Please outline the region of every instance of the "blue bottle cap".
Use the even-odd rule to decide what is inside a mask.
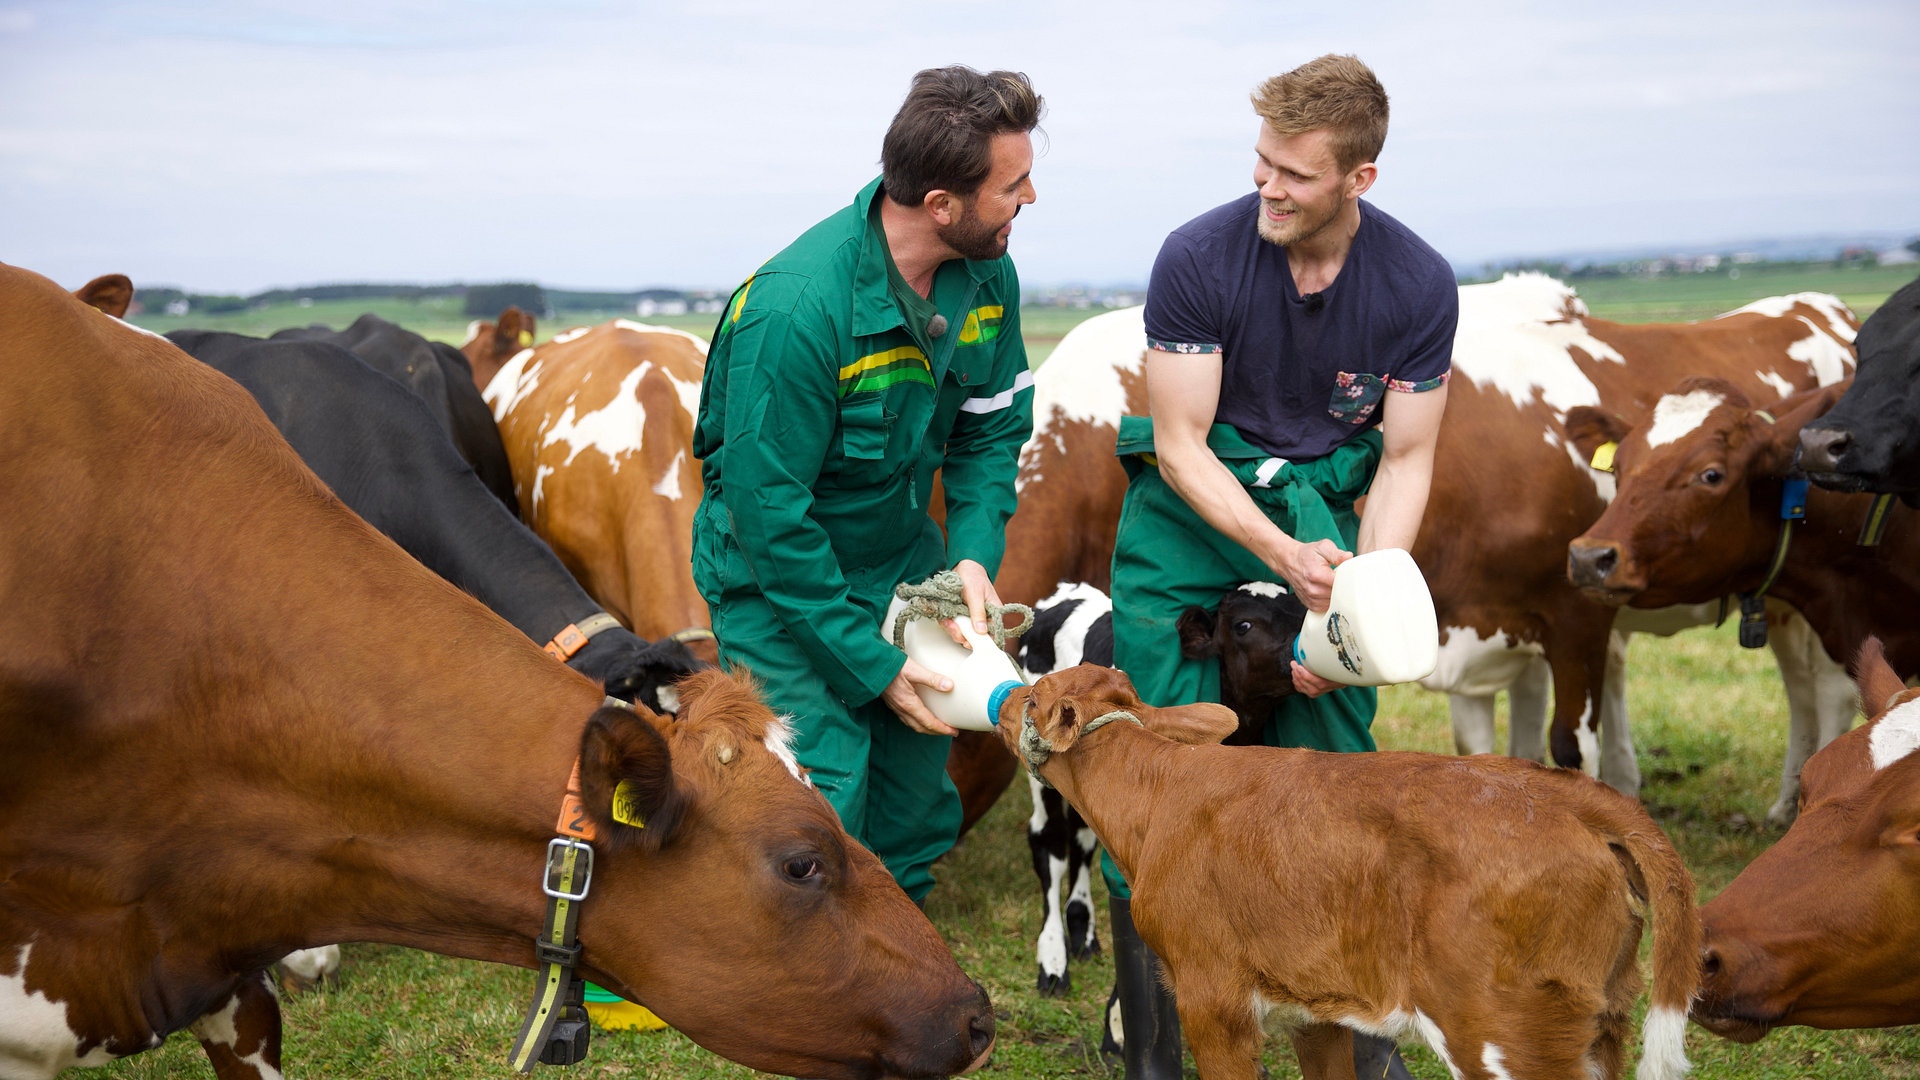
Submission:
[[[988,699],[988,720],[997,727],[1001,707],[1008,696],[1014,690],[1020,688],[1023,684],[1017,681],[1009,680],[1002,683],[993,690]]]

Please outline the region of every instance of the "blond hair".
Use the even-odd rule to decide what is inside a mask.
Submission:
[[[1318,129],[1328,129],[1335,158],[1342,170],[1351,170],[1378,157],[1386,137],[1389,116],[1388,97],[1372,70],[1355,56],[1327,54],[1264,82],[1250,95],[1254,109],[1276,133],[1287,137]]]

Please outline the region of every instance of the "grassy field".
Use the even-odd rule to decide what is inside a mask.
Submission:
[[[1629,694],[1647,806],[1685,855],[1705,901],[1779,835],[1762,825],[1784,751],[1785,705],[1768,653],[1738,649],[1732,626],[1665,639],[1637,637],[1632,647]],[[359,1078],[418,1077],[508,1077],[505,1056],[532,981],[530,972],[432,956],[403,948],[348,946],[346,973],[339,984],[286,1003],[286,1062],[292,1076]],[[927,910],[965,969],[988,989],[1000,1020],[999,1044],[987,1078],[1070,1077],[1117,1080],[1119,1073],[1097,1056],[1099,1011],[1113,975],[1110,956],[1078,964],[1071,996],[1044,1000],[1034,992],[1033,942],[1041,920],[1023,829],[1029,809],[1025,783],[1018,783],[943,865]],[[1702,1080],[1920,1079],[1920,1028],[1863,1032],[1779,1031],[1754,1046],[1731,1045],[1692,1027],[1687,1047]],[[1625,322],[1707,317],[1763,296],[1806,290],[1836,292],[1863,315],[1913,276],[1908,269],[1748,271],[1742,277],[1583,282],[1582,291],[1596,315]],[[669,1033],[596,1035],[593,1056],[570,1076],[713,1079],[754,1075]],[[467,324],[453,301],[419,304],[358,302],[242,313],[219,319],[137,318],[155,330],[199,324],[254,333],[318,321],[341,327],[367,309],[436,337],[459,341]],[[1375,732],[1384,748],[1449,752],[1445,698],[1397,686],[1384,691]],[[183,1031],[158,1050],[111,1065],[100,1074],[127,1078],[210,1077],[212,1073],[195,1041]],[[1071,326],[1095,312],[1048,308],[1023,312],[1030,351],[1038,361]],[[1272,1045],[1265,1061],[1272,1080],[1299,1076],[1283,1043]],[[1407,1054],[1415,1076],[1428,1080],[1447,1076],[1437,1059],[1420,1048]],[[542,338],[571,325],[615,317],[606,313],[543,322]],[[660,321],[705,334],[713,320],[700,316]],[[1102,937],[1106,941],[1104,893],[1096,886]]]
[[[1784,748],[1785,705],[1767,652],[1740,650],[1731,624],[1719,631],[1699,630],[1670,639],[1634,638],[1629,696],[1648,807],[1680,848],[1707,900],[1777,835],[1758,825],[1771,801]],[[286,1062],[291,1076],[356,1078],[425,1077],[479,1078],[512,1076],[504,1058],[532,982],[532,973],[381,946],[350,946],[341,984],[295,998],[286,1005]],[[1075,965],[1074,992],[1064,999],[1042,999],[1035,993],[1032,943],[1040,928],[1040,912],[1023,831],[1029,807],[1025,783],[1018,781],[963,845],[941,864],[928,910],[964,968],[988,989],[1000,1020],[998,1049],[985,1077],[1118,1079],[1097,1054],[1099,1013],[1113,976],[1110,956]],[[1752,1046],[1738,1046],[1691,1027],[1687,1046],[1700,1080],[1872,1080],[1920,1077],[1920,1027],[1860,1033],[1785,1029]],[[668,1033],[597,1033],[591,1058],[568,1075],[591,1077],[667,1077],[707,1080],[755,1075]],[[1451,747],[1444,697],[1397,686],[1384,692],[1375,732],[1384,748],[1447,752]],[[105,1075],[129,1078],[209,1077],[212,1073],[192,1036],[178,1032],[162,1049],[109,1066]],[[1411,1069],[1421,1080],[1443,1080],[1446,1069],[1425,1049],[1408,1050]],[[1265,1062],[1273,1080],[1299,1076],[1285,1043],[1274,1043]],[[1107,938],[1103,895],[1098,897],[1103,941]]]

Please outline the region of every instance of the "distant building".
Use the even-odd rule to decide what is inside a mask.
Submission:
[[[190,312],[191,306],[188,300],[183,297],[169,302],[165,305],[165,314],[172,316],[185,316]]]
[[[1912,264],[1920,261],[1920,255],[1906,248],[1896,248],[1878,253],[1877,258],[1878,265],[1884,266]]]
[[[638,316],[644,318],[658,316],[680,316],[688,313],[688,304],[683,298],[659,299],[643,297],[637,301],[635,309]]]

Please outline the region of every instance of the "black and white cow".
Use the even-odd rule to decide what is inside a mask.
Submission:
[[[337,345],[316,340],[267,340],[214,331],[184,330],[167,335],[174,344],[243,385],[310,468],[352,509],[430,569],[478,599],[536,641],[545,643],[603,613],[549,548],[491,494],[441,430],[428,407],[404,387]],[[675,708],[671,684],[701,666],[681,642],[648,642],[615,624],[589,636],[565,662],[604,685],[608,693],[665,712]]]
[[[471,366],[465,355],[452,345],[433,341],[368,312],[341,332],[322,325],[284,329],[273,334],[270,340],[307,340],[328,342],[350,351],[371,367],[401,383],[420,399],[488,490],[517,518],[520,512],[508,458],[491,411],[474,384]]]
[[[1247,582],[1226,593],[1212,611],[1194,605],[1176,621],[1182,655],[1190,659],[1217,658],[1221,664],[1221,702],[1234,710],[1240,720],[1240,728],[1222,742],[1228,745],[1261,745],[1266,721],[1279,701],[1295,692],[1290,669],[1295,645],[1306,615],[1306,606],[1283,586],[1273,582]]]
[[[1062,996],[1071,989],[1069,958],[1085,958],[1099,953],[1099,943],[1093,918],[1092,883],[1098,852],[1098,839],[1077,812],[1055,792],[1029,775],[1033,809],[1028,828],[1029,845],[1045,901],[1046,915],[1037,943],[1038,965],[1037,987],[1042,996]],[[1086,583],[1062,582],[1051,596],[1035,605],[1034,624],[1021,639],[1016,658],[1029,680],[1085,663],[1113,666],[1112,603],[1102,591]]]
[[[1908,505],[1920,508],[1920,278],[1900,289],[1861,326],[1855,341],[1858,361],[1853,384],[1831,410],[1801,428],[1799,464],[1819,486],[1846,492],[1868,491],[1901,495]]]

